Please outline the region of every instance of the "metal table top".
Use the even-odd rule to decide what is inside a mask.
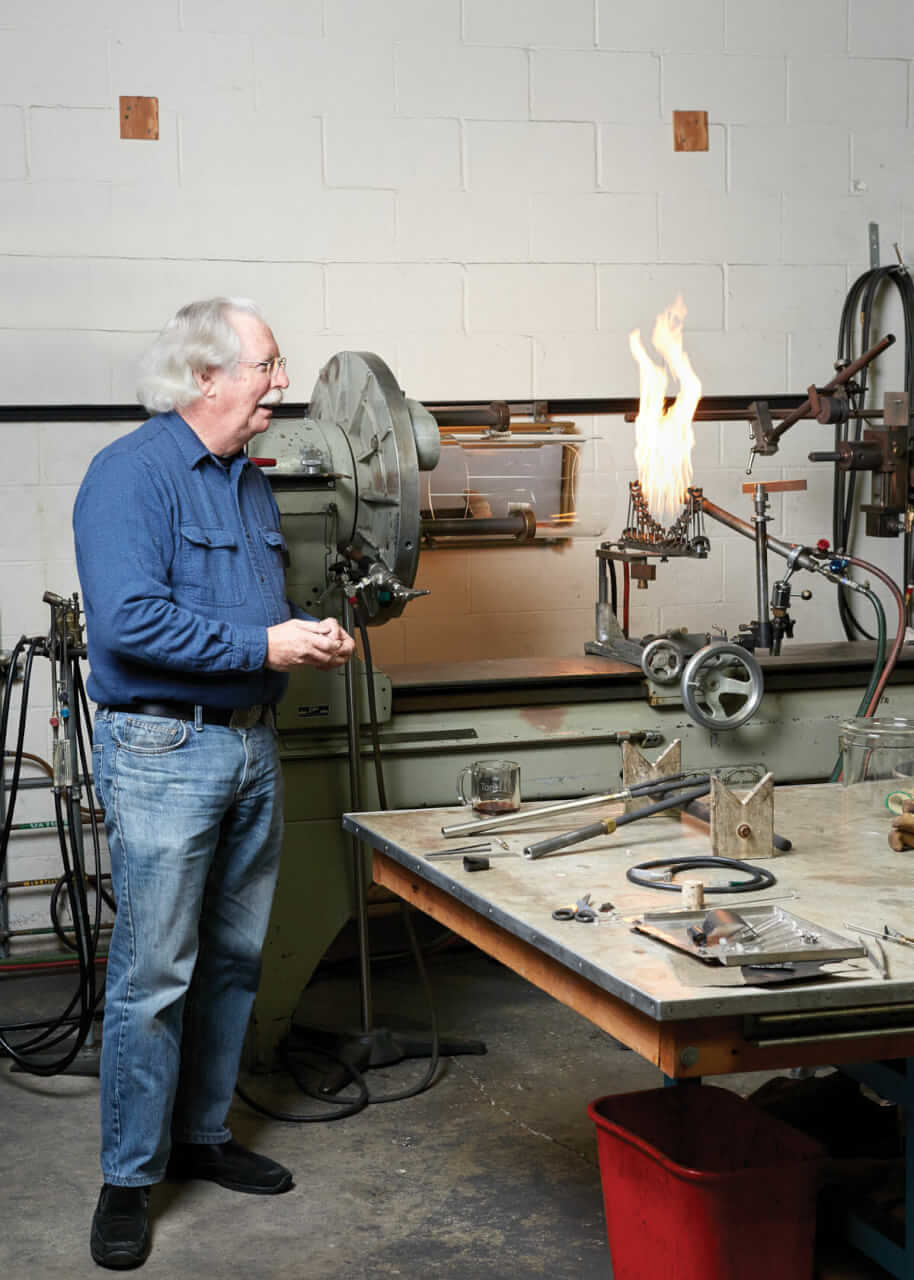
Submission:
[[[732,980],[732,971],[705,964],[654,939],[632,931],[628,918],[645,911],[671,910],[680,905],[678,894],[635,886],[625,878],[626,868],[653,858],[709,855],[709,837],[666,815],[645,819],[559,854],[533,861],[523,858],[523,845],[621,811],[619,806],[605,806],[501,828],[495,833],[509,846],[506,852],[493,842],[488,871],[464,872],[461,855],[429,862],[422,854],[469,843],[471,836],[444,838],[440,826],[469,818],[471,811],[460,807],[345,814],[343,827],[416,875],[596,985],[658,1021],[735,1015],[868,1007],[914,1003],[914,948],[885,943],[891,977],[882,981],[867,960],[847,960],[830,979],[762,987],[706,984]],[[760,893],[708,895],[707,905],[734,907],[777,899],[786,910],[857,941],[845,920],[880,931],[884,923],[914,935],[914,855],[890,851],[886,839],[891,815],[875,807],[869,788],[822,784],[775,789],[775,829],[793,842],[793,850],[763,862],[778,879],[775,887]],[[611,901],[621,917],[598,926],[552,920],[553,908],[572,903],[589,891],[596,905]]]

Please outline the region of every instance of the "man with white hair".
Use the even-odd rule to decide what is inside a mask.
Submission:
[[[218,297],[184,306],[160,334],[147,356],[138,394],[155,416],[93,458],[73,509],[76,551],[87,621],[90,695],[98,705],[94,736],[94,777],[105,815],[117,912],[109,949],[101,1072],[102,1188],[92,1223],[91,1256],[103,1267],[124,1269],[141,1265],[149,1252],[148,1188],[164,1178],[204,1178],[243,1193],[276,1194],[292,1188],[292,1172],[234,1142],[226,1121],[260,969],[260,957],[276,879],[282,835],[281,777],[273,711],[295,666],[333,669],[350,659],[354,642],[334,619],[317,621],[285,600],[284,541],[269,484],[243,450],[266,427],[289,382],[274,336],[254,302]]]

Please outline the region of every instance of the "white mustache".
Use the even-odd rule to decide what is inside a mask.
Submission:
[[[277,387],[272,389],[261,398],[258,402],[258,406],[269,407],[280,404],[283,399],[283,388]]]

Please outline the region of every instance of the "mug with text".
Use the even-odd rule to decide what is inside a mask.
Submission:
[[[458,798],[465,804],[469,804],[480,814],[493,815],[517,810],[521,804],[520,783],[520,766],[517,762],[505,760],[481,760],[467,766],[460,771],[457,781]]]

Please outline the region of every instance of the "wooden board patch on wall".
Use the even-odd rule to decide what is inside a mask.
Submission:
[[[673,117],[674,151],[705,151],[709,150],[708,135],[708,113],[704,111],[681,111],[675,110]]]
[[[120,139],[137,140],[155,140],[159,139],[158,99],[154,97],[121,96],[119,100],[120,106]]]

